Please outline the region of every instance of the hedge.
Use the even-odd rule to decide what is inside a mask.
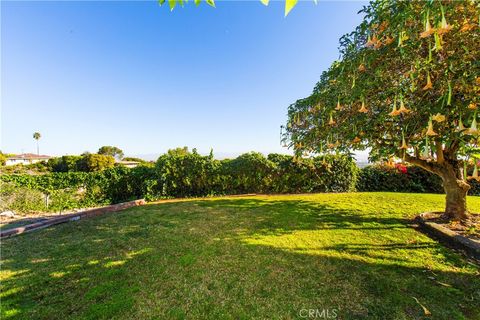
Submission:
[[[398,165],[394,167],[383,165],[372,165],[361,169],[356,187],[358,191],[363,191],[368,192],[375,191],[398,192],[433,193],[444,193],[442,182],[440,177],[421,168],[413,166],[408,166]],[[474,180],[470,180],[471,189],[469,191],[469,195],[480,195],[480,183]]]
[[[49,196],[49,211],[54,211],[116,203],[141,198],[148,200],[177,197],[196,197],[250,193],[301,193],[324,192],[375,191],[444,193],[441,178],[416,167],[399,165],[392,167],[377,165],[369,166],[359,170],[352,158],[338,155],[329,155],[311,158],[297,158],[287,155],[271,154],[266,157],[259,153],[253,152],[244,154],[234,159],[216,160],[213,155],[203,156],[194,151],[190,152],[186,149],[175,149],[159,157],[155,164],[146,163],[134,168],[116,167],[96,172],[54,172],[36,175],[22,174],[0,174],[2,204],[0,210],[13,209],[19,212],[46,211],[44,197]],[[469,195],[480,195],[480,183],[471,180],[472,188]]]
[[[37,199],[39,194],[50,195],[53,204],[47,210],[55,210],[115,203],[141,198],[151,200],[160,198],[183,197],[193,197],[250,193],[289,193],[312,192],[345,192],[354,190],[358,171],[353,159],[343,156],[326,156],[309,159],[299,159],[291,156],[271,154],[267,158],[259,153],[248,153],[231,160],[215,160],[212,155],[206,156],[180,149],[160,156],[155,165],[143,164],[135,168],[116,167],[97,172],[54,172],[41,175],[16,174],[0,175],[4,190],[12,190],[11,185],[24,190],[35,190]],[[4,192],[1,197],[10,199],[16,196],[13,192]],[[60,193],[66,205],[57,204]],[[24,211],[35,211],[29,207]],[[16,209],[22,211],[17,204]],[[40,199],[36,203],[43,203]]]

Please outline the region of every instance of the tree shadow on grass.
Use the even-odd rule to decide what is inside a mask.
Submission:
[[[435,319],[476,319],[480,314],[480,284],[477,268],[468,264],[458,255],[408,227],[408,219],[356,213],[352,210],[339,210],[326,204],[295,200],[227,199],[211,201],[198,201],[147,206],[67,224],[6,240],[2,244],[2,318],[21,319],[110,318],[222,319],[261,318],[277,319],[298,318],[301,309],[337,309],[340,319],[422,319],[424,315],[414,296],[431,311]]]

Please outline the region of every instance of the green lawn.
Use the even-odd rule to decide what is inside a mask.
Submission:
[[[2,319],[152,319],[300,319],[301,309],[337,309],[338,319],[425,319],[421,304],[431,312],[429,319],[480,319],[480,277],[479,268],[407,225],[412,216],[422,211],[443,209],[443,195],[396,194],[392,193],[352,193],[233,198],[222,198],[150,205],[61,225],[2,241],[1,298]],[[471,210],[480,211],[480,198],[469,197]]]

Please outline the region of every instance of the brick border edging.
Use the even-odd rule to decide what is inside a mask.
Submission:
[[[57,217],[15,228],[5,230],[0,232],[0,238],[4,238],[11,237],[27,232],[36,230],[71,221],[81,220],[79,219],[86,218],[101,215],[105,213],[120,211],[132,207],[143,205],[147,202],[143,199],[136,200],[102,207],[83,211],[81,212],[64,215]]]
[[[426,217],[430,214],[433,214],[433,212],[424,212],[415,217],[415,219],[426,232],[455,247],[461,249],[465,251],[470,255],[477,259],[480,259],[480,241],[476,241],[468,238],[438,224],[433,222],[429,222]]]

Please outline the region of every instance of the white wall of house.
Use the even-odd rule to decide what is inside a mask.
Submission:
[[[48,159],[7,159],[5,164],[6,166],[22,164],[25,165],[36,163],[47,160]]]

